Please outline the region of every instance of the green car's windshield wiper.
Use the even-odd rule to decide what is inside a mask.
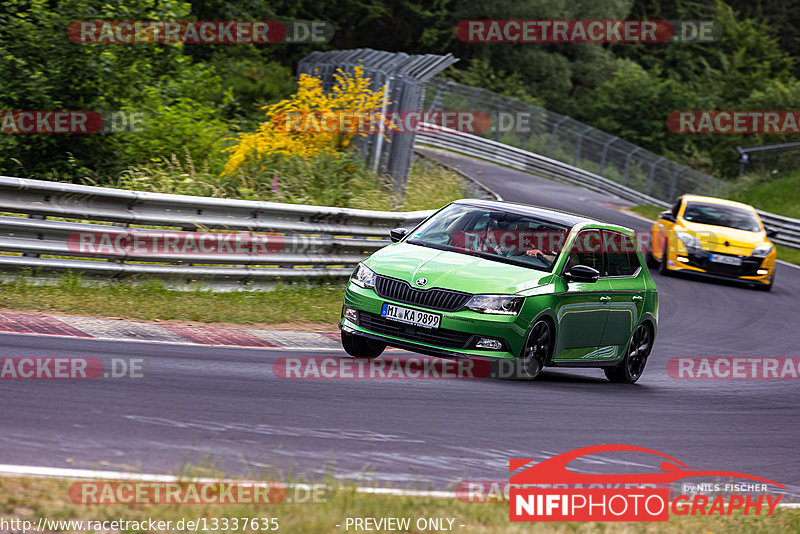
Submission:
[[[453,250],[453,248],[445,245],[434,244],[429,242],[412,239],[409,239],[405,241],[407,243],[438,250],[446,251]]]

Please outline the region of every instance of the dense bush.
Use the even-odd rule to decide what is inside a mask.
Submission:
[[[576,118],[656,152],[722,177],[736,176],[738,169],[735,147],[785,141],[789,138],[772,135],[681,135],[667,131],[665,117],[679,109],[797,109],[800,104],[800,40],[795,29],[800,23],[800,9],[781,2],[739,0],[683,2],[613,0],[606,2],[554,2],[547,0],[483,3],[462,0],[390,2],[386,0],[323,2],[315,0],[223,0],[213,1],[131,0],[109,3],[99,0],[5,0],[0,9],[0,110],[87,110],[140,112],[144,118],[141,133],[81,135],[0,135],[0,173],[15,175],[107,182],[129,167],[144,168],[187,157],[217,174],[225,161],[219,150],[230,145],[225,139],[257,129],[264,119],[262,109],[294,92],[297,61],[312,50],[365,47],[410,53],[452,53],[461,60],[444,75],[462,82],[501,92]],[[722,28],[722,39],[711,43],[616,44],[610,45],[570,44],[523,45],[462,43],[452,30],[459,20],[472,19],[613,19],[716,20]],[[69,40],[66,27],[79,20],[241,20],[266,19],[327,20],[336,30],[331,44],[274,45],[78,44]]]

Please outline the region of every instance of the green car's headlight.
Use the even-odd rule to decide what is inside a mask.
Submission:
[[[363,288],[374,288],[375,284],[376,274],[370,269],[361,263],[359,263],[349,280],[356,285]]]
[[[506,315],[517,315],[521,309],[524,301],[524,297],[504,295],[475,295],[464,305],[468,309],[482,313]]]
[[[765,244],[757,247],[752,251],[751,256],[757,258],[765,258],[771,252],[773,248],[771,244]]]
[[[685,245],[687,249],[701,249],[701,245],[699,239],[692,235],[685,232],[677,231],[675,234],[681,242]]]

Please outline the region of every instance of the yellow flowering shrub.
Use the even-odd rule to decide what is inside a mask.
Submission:
[[[356,128],[351,131],[340,128],[331,131],[321,128],[286,128],[290,117],[302,117],[313,119],[323,114],[332,112],[356,117],[360,115],[373,117],[377,114],[382,117],[381,108],[388,103],[384,88],[374,91],[369,88],[371,80],[365,77],[361,67],[356,67],[353,73],[346,73],[339,68],[334,76],[336,82],[331,92],[324,92],[321,78],[304,74],[299,76],[297,93],[289,98],[263,108],[266,119],[255,132],[241,135],[236,144],[223,150],[230,153],[223,172],[232,173],[245,164],[259,162],[272,155],[311,157],[323,153],[344,153],[356,134],[366,137],[367,133]]]

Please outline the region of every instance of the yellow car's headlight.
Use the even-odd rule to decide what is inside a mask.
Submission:
[[[701,249],[701,245],[699,240],[697,237],[682,231],[677,231],[675,234],[678,239],[686,246],[687,250],[697,250]]]
[[[772,244],[765,244],[757,247],[752,251],[751,256],[758,258],[764,258],[769,255],[773,248]]]

